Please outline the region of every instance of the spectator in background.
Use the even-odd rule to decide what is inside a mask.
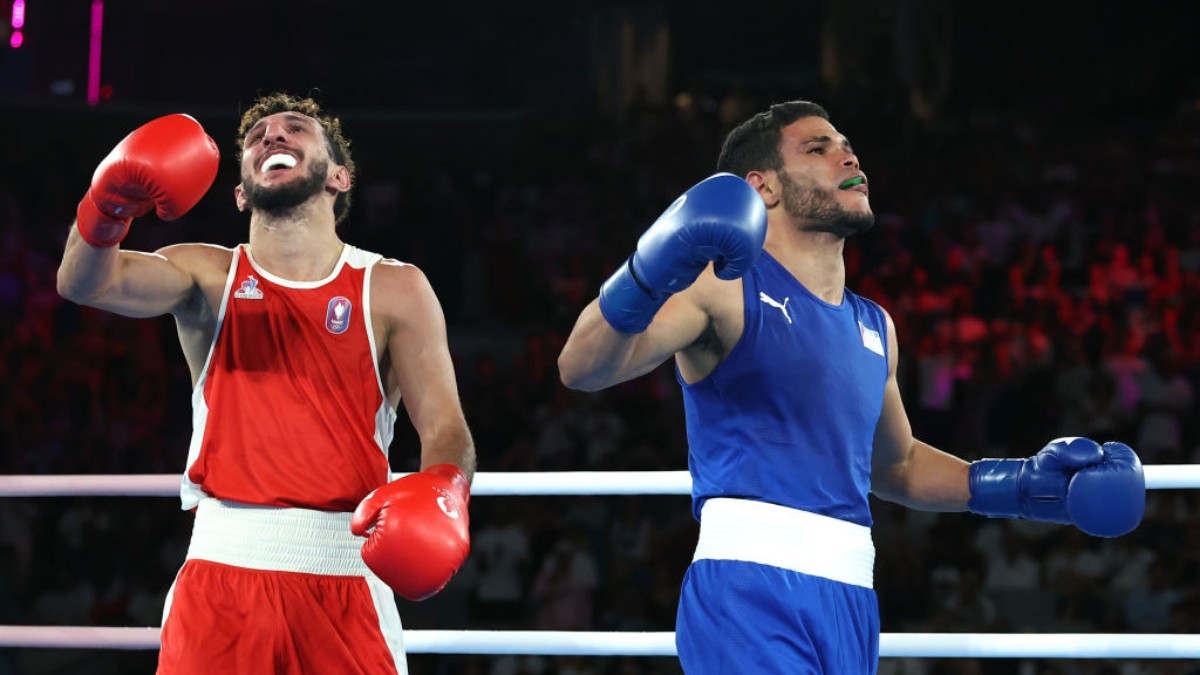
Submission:
[[[597,563],[577,537],[567,536],[558,541],[544,559],[531,587],[530,595],[535,607],[535,624],[537,628],[547,630],[588,630],[592,628],[593,612],[593,593],[599,582]]]
[[[529,523],[518,516],[520,510],[502,503],[497,505],[484,524],[477,529],[473,537],[472,555],[469,563],[476,573],[472,614],[474,620],[480,622],[487,628],[516,628],[528,613],[525,606],[527,569],[530,562]]]
[[[1137,376],[1141,394],[1137,437],[1138,448],[1144,450],[1150,463],[1180,463],[1185,459],[1184,416],[1193,409],[1195,399],[1192,383],[1179,371],[1180,358],[1173,352],[1167,337],[1162,334],[1157,334],[1147,341],[1145,356],[1148,367]]]

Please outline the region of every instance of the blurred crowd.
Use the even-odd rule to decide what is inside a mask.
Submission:
[[[847,244],[848,287],[883,304],[898,326],[901,387],[917,436],[964,458],[1028,456],[1059,435],[1129,442],[1147,465],[1200,462],[1200,428],[1195,403],[1200,365],[1200,113],[1131,111],[1089,118],[1023,110],[979,111],[922,123],[861,110],[842,112],[830,101],[833,123],[852,140],[870,182],[877,227]],[[555,359],[574,318],[631,249],[638,235],[678,193],[710,173],[724,132],[769,100],[691,92],[661,106],[635,105],[621,118],[527,118],[505,121],[508,146],[493,139],[485,151],[450,132],[420,157],[386,147],[344,119],[363,170],[344,240],[419,265],[429,275],[446,311],[464,408],[478,447],[479,471],[674,470],[687,468],[682,406],[671,366],[600,394],[576,393],[559,385]],[[131,320],[73,305],[57,297],[54,275],[75,204],[100,153],[88,154],[60,138],[44,158],[0,170],[0,474],[179,473],[191,431],[189,378],[170,318]],[[875,501],[876,578],[884,631],[1200,633],[1200,498],[1194,490],[1150,492],[1146,518],[1135,534],[1112,540],[1090,538],[1068,527],[914,512]],[[472,503],[473,547],[468,564],[440,596],[400,607],[407,628],[668,631],[697,530],[684,496],[478,497]],[[159,624],[164,595],[186,551],[191,519],[173,498],[0,498],[0,624],[151,626]],[[413,675],[631,675],[680,672],[672,658],[410,656]],[[1195,663],[1164,661],[884,659],[881,675],[1196,675]],[[178,224],[137,223],[127,245],[145,250],[185,239],[233,245],[245,238],[246,223],[227,196],[237,176],[222,174],[212,194]],[[154,652],[0,650],[0,673],[150,673]],[[395,471],[416,469],[417,441],[402,415],[391,452]],[[87,111],[78,111],[69,135],[89,134]]]

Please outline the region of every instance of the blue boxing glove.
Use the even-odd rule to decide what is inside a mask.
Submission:
[[[752,267],[762,249],[766,234],[766,209],[757,191],[744,180],[732,174],[718,173],[693,186],[671,205],[639,239],[636,251],[601,287],[599,301],[600,312],[613,328],[623,333],[639,333],[645,330],[669,296],[690,286],[712,260],[717,278],[729,280],[741,277]]]
[[[1132,531],[1141,522],[1145,506],[1145,481],[1141,463],[1132,449],[1123,443],[1109,442],[1101,446],[1088,438],[1069,437],[1054,440],[1030,459],[984,459],[972,463],[969,470],[970,499],[967,507],[973,512],[991,517],[1019,518],[1075,525],[1087,534],[1104,537],[1116,537]]]
[[[1105,442],[1102,447],[1105,459],[1099,464],[1083,468],[1072,478],[1068,492],[1068,513],[1078,528],[1094,536],[1114,537],[1128,533],[1137,527],[1143,517],[1145,508],[1145,480],[1142,465],[1137,455],[1128,445],[1118,442]]]

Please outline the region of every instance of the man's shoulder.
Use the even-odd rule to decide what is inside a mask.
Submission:
[[[426,275],[418,266],[393,259],[380,258],[374,266],[371,283],[372,307],[374,312],[397,319],[405,320],[414,317],[424,317],[433,308],[440,308],[436,294]]]
[[[159,249],[155,253],[164,257],[181,266],[195,269],[199,268],[216,267],[227,268],[235,253],[237,247],[228,247],[207,243],[181,243],[169,245]]]
[[[428,283],[422,270],[414,264],[380,256],[375,259],[373,273],[377,284],[384,284],[390,287],[394,285],[404,286],[413,284]]]
[[[848,301],[857,303],[861,306],[876,312],[882,317],[888,317],[890,316],[881,304],[865,296],[857,294],[847,287],[844,291]]]

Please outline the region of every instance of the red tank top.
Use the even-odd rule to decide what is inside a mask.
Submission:
[[[380,378],[371,323],[369,290],[372,269],[382,257],[347,245],[329,278],[302,283],[278,278],[255,263],[246,244],[235,250],[207,363],[193,393],[193,434],[181,493],[185,510],[194,507],[204,495],[251,504],[299,507],[332,511],[352,511],[366,494],[389,479],[388,451],[397,413],[387,402]]]

